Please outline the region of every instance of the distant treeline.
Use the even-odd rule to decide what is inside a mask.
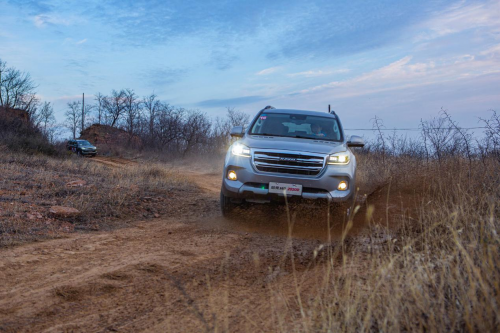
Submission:
[[[210,118],[207,114],[197,110],[190,110],[173,106],[166,102],[162,101],[154,94],[141,98],[131,89],[123,89],[121,90],[113,90],[108,96],[98,92],[94,97],[92,103],[85,102],[84,112],[82,114],[82,101],[75,101],[67,104],[66,123],[74,137],[78,137],[78,132],[94,123],[122,129],[128,134],[129,143],[138,141],[133,138],[139,137],[142,144],[139,148],[184,155],[192,153],[208,153],[221,152],[226,148],[230,138],[229,133],[233,126],[242,126],[249,122],[249,115],[228,107],[225,118]]]
[[[471,130],[460,127],[447,110],[442,109],[437,117],[420,122],[420,136],[416,138],[403,135],[384,131],[383,121],[375,116],[373,120],[373,129],[376,135],[369,143],[363,151],[380,153],[382,159],[391,156],[401,156],[414,157],[425,161],[436,160],[440,162],[451,157],[463,157],[470,161],[477,159],[483,159],[494,156],[500,163],[500,116],[495,110],[491,110],[491,115],[488,119],[479,118],[483,129],[483,136],[476,136]]]

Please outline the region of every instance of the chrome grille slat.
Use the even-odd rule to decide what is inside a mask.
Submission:
[[[325,164],[325,160],[324,156],[311,154],[281,152],[271,151],[256,151],[253,155],[253,162],[257,170],[268,173],[289,174],[309,176],[317,176],[323,169]]]
[[[282,169],[289,169],[292,167],[289,165],[278,165],[270,164],[258,163],[258,162],[254,164],[258,167],[262,166],[263,167],[270,167]],[[309,167],[298,166],[292,168],[298,170],[313,171],[319,171],[323,168],[321,167]]]

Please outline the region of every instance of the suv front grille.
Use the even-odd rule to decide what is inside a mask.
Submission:
[[[324,167],[324,157],[320,155],[302,154],[296,154],[276,152],[256,151],[254,154],[254,164],[257,170],[262,172],[313,176],[318,175]]]

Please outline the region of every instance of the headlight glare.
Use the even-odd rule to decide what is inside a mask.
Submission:
[[[230,180],[235,181],[237,180],[237,176],[235,171],[234,170],[230,170],[227,175],[227,178]]]
[[[348,152],[343,152],[339,153],[336,153],[329,156],[328,160],[328,164],[345,165],[349,163],[350,161],[350,157]]]
[[[344,191],[348,189],[348,183],[345,181],[341,181],[339,184],[337,189],[341,191]]]
[[[237,143],[234,143],[231,149],[232,154],[234,155],[246,157],[250,157],[250,149],[247,147],[241,144]]]

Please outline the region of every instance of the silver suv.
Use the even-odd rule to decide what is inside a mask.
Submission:
[[[349,147],[364,147],[364,142],[361,137],[351,136],[349,140],[345,138],[341,123],[335,112],[324,112],[278,109],[269,106],[259,112],[246,130],[239,126],[232,128],[231,136],[241,138],[232,144],[227,153],[223,171],[223,180],[220,196],[221,212],[226,216],[238,205],[246,201],[251,202],[264,203],[272,201],[283,201],[285,195],[289,199],[297,198],[308,199],[323,199],[336,202],[348,202],[354,198],[356,166],[356,158]]]

